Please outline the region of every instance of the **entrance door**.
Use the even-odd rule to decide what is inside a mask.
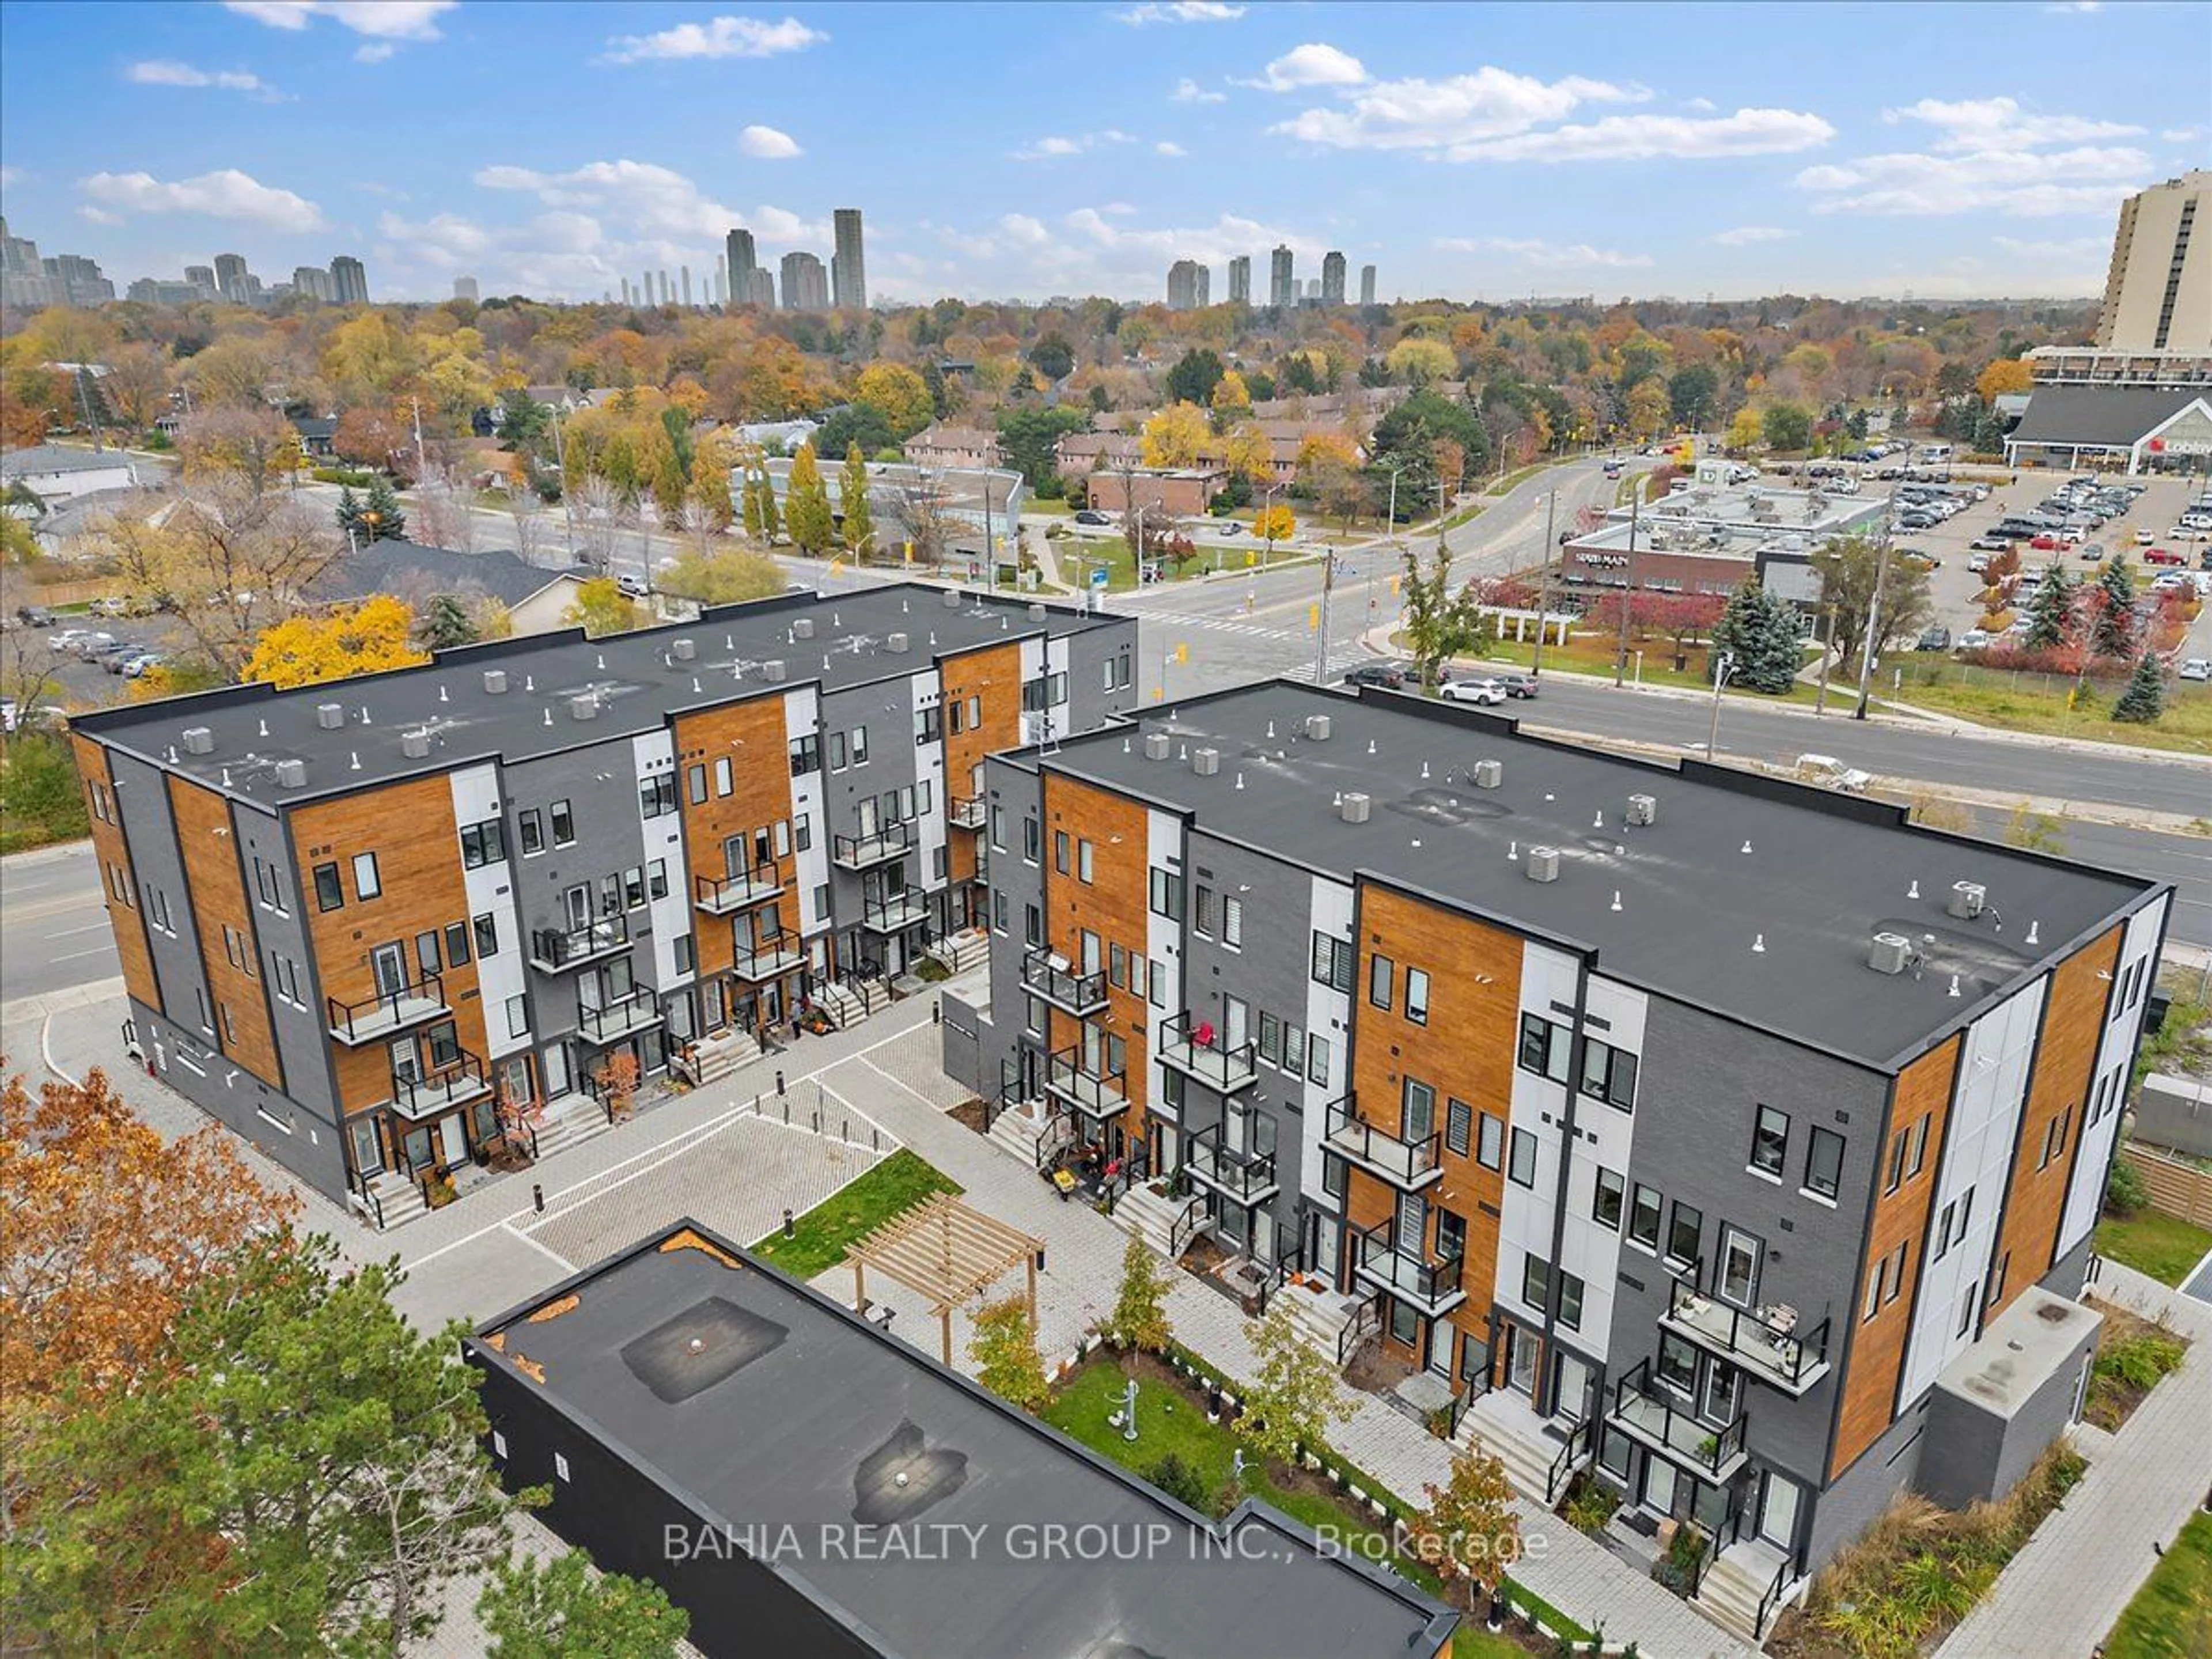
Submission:
[[[502,1103],[510,1107],[520,1107],[528,1104],[532,1098],[529,1056],[526,1054],[510,1057],[501,1063],[498,1085],[499,1096]]]
[[[1740,1308],[1751,1308],[1756,1297],[1759,1253],[1758,1240],[1731,1227],[1724,1227],[1716,1286],[1719,1297]]]
[[[872,798],[864,798],[857,804],[858,826],[858,840],[864,842],[872,841],[877,837],[878,831],[878,810],[877,802]]]
[[[1221,1199],[1218,1195],[1210,1200],[1215,1208],[1219,1236],[1234,1254],[1243,1254],[1246,1244],[1250,1218],[1249,1212],[1235,1204]]]
[[[1796,1483],[1771,1471],[1765,1475],[1757,1529],[1760,1538],[1788,1552],[1793,1546],[1801,1493]]]
[[[404,1132],[401,1146],[402,1152],[410,1170],[419,1171],[428,1168],[434,1162],[433,1130],[428,1126],[412,1126]]]
[[[564,896],[564,906],[568,932],[580,932],[586,928],[592,919],[590,890],[586,884],[577,884],[568,889]]]
[[[1224,1034],[1223,1047],[1225,1051],[1232,1052],[1242,1047],[1249,1039],[1249,1012],[1248,1005],[1239,998],[1224,997],[1223,1005],[1224,1017]]]
[[[1556,1387],[1553,1406],[1555,1412],[1580,1423],[1588,1416],[1592,1372],[1589,1365],[1575,1356],[1562,1350],[1558,1352]]]
[[[372,963],[377,994],[381,998],[395,998],[403,992],[407,981],[407,959],[404,946],[396,942],[376,946],[372,953]]]
[[[1533,1398],[1541,1340],[1522,1327],[1511,1326],[1510,1329],[1509,1387],[1514,1391]]]
[[[1649,1511],[1662,1516],[1672,1516],[1675,1498],[1676,1473],[1673,1466],[1656,1455],[1646,1453],[1639,1504]]]
[[[389,1045],[391,1072],[395,1081],[418,1081],[422,1075],[416,1042],[410,1038],[395,1041]]]
[[[1451,1375],[1451,1365],[1453,1339],[1455,1328],[1448,1320],[1434,1319],[1430,1323],[1429,1338],[1428,1370],[1448,1377]]]
[[[363,1178],[373,1177],[385,1168],[385,1159],[373,1115],[364,1115],[352,1121],[349,1127],[355,1168]]]
[[[439,1157],[448,1164],[458,1164],[467,1161],[468,1154],[461,1114],[453,1113],[440,1120],[438,1126],[441,1146]]]

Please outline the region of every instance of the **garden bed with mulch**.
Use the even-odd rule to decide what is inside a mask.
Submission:
[[[989,1127],[984,1102],[979,1098],[971,1098],[952,1107],[947,1114],[953,1121],[979,1134],[988,1134]]]

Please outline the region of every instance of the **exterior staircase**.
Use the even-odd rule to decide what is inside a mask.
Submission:
[[[1760,1605],[1783,1563],[1783,1552],[1761,1540],[1746,1540],[1729,1546],[1708,1565],[1692,1604],[1723,1627],[1754,1646],[1759,1644],[1756,1629]],[[1780,1604],[1790,1598],[1789,1589],[1767,1608],[1769,1628]]]
[[[1043,1102],[1033,1099],[1007,1105],[996,1114],[988,1137],[1016,1159],[1033,1169],[1037,1167],[1038,1142],[1048,1119],[1048,1109]]]
[[[1544,1431],[1543,1420],[1517,1396],[1499,1389],[1478,1396],[1468,1407],[1454,1439],[1456,1444],[1482,1448],[1500,1460],[1516,1492],[1540,1508],[1547,1505],[1547,1486],[1552,1467],[1565,1444]]]
[[[368,1185],[377,1203],[368,1207],[368,1218],[374,1225],[380,1212],[382,1227],[387,1231],[424,1214],[428,1207],[420,1186],[412,1177],[402,1172],[385,1170],[372,1178]]]
[[[536,1127],[538,1157],[540,1162],[611,1128],[602,1105],[588,1094],[572,1094],[557,1098],[548,1104],[544,1120]]]
[[[944,965],[952,975],[957,975],[988,963],[989,953],[989,938],[981,929],[968,929],[945,936],[931,945],[927,953]]]
[[[1155,1194],[1147,1184],[1130,1186],[1116,1201],[1111,1218],[1117,1225],[1141,1239],[1156,1252],[1173,1261],[1188,1244],[1207,1224],[1202,1222],[1177,1230],[1193,1200]]]
[[[703,1086],[727,1077],[739,1066],[762,1056],[763,1050],[758,1039],[748,1032],[734,1030],[712,1038],[700,1038],[690,1043],[687,1057],[679,1056],[672,1064],[696,1087]]]
[[[1316,1289],[1285,1283],[1275,1293],[1275,1301],[1287,1310],[1294,1331],[1334,1364],[1344,1331],[1348,1328],[1368,1297],[1340,1293],[1324,1287]]]
[[[863,998],[843,982],[832,981],[818,987],[813,997],[814,1003],[827,1013],[836,1029],[843,1030],[866,1016],[870,1010]]]

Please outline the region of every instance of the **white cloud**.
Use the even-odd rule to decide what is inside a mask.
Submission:
[[[1538,239],[1494,239],[1443,238],[1435,245],[1448,251],[1471,254],[1493,251],[1507,254],[1525,266],[1548,270],[1642,269],[1654,264],[1650,255],[1598,248],[1587,244],[1557,245]]]
[[[738,147],[742,153],[756,159],[780,160],[797,158],[804,153],[798,143],[787,134],[771,127],[760,125],[750,125],[742,129],[738,139]]]
[[[395,44],[387,41],[366,43],[357,48],[353,55],[357,63],[372,65],[387,61],[396,54],[397,47]]]
[[[265,185],[239,169],[224,169],[173,182],[163,182],[143,172],[126,173],[99,173],[81,180],[82,189],[97,203],[110,209],[144,213],[191,213],[219,219],[256,223],[286,231],[304,232],[326,228],[319,207],[292,191]]]
[[[351,33],[385,40],[434,40],[441,38],[436,21],[441,15],[455,9],[459,0],[223,0],[227,9],[272,27],[295,32],[305,29],[314,16],[327,17]]]
[[[703,239],[718,246],[729,227],[743,227],[774,241],[823,244],[830,240],[828,227],[776,207],[763,206],[747,213],[711,199],[690,178],[664,167],[623,159],[593,162],[566,173],[550,173],[510,165],[495,165],[478,169],[472,180],[482,188],[531,193],[548,207],[591,211],[635,238],[665,246],[673,258]]]
[[[1031,216],[1017,213],[1006,215],[1000,221],[1000,228],[1009,238],[1025,246],[1048,246],[1052,240],[1050,234],[1041,222]]]
[[[2184,127],[2160,130],[2160,137],[2166,142],[2181,143],[2191,142],[2200,136],[2197,129]]]
[[[799,51],[824,41],[830,37],[788,15],[778,22],[738,15],[717,15],[705,24],[684,23],[649,35],[614,37],[609,40],[608,59],[617,64],[672,59],[764,58]]]
[[[1346,149],[1440,149],[1454,144],[1522,133],[1543,123],[1562,119],[1585,103],[1638,101],[1649,95],[1640,89],[1571,76],[1553,83],[1486,65],[1475,72],[1436,80],[1417,78],[1370,82],[1351,93],[1341,106],[1310,108],[1273,129],[1301,140]]]
[[[1704,97],[1693,97],[1685,100],[1685,106],[1693,111],[1706,113],[1715,112],[1718,106],[1713,100]]]
[[[1180,79],[1170,96],[1173,101],[1182,103],[1211,104],[1226,102],[1228,94],[1205,88],[1193,78],[1186,76]]]
[[[1732,228],[1715,234],[1711,239],[1717,244],[1731,246],[1740,246],[1775,241],[1792,237],[1796,233],[1782,228],[1753,226]]]
[[[1053,161],[1075,156],[1104,146],[1127,144],[1135,142],[1133,136],[1115,128],[1073,136],[1049,135],[1040,138],[1024,149],[1011,152],[1012,159],[1026,161]]]
[[[1887,154],[1805,169],[1794,182],[1823,198],[1814,205],[1818,213],[1859,212],[1902,216],[1938,216],[1985,210],[2017,217],[2106,210],[2136,189],[2153,165],[2142,150],[2120,147],[2043,150],[1991,150],[1963,155]]]
[[[1188,153],[1182,146],[1171,141],[1159,141],[1154,147],[1156,154],[1167,158],[1178,158],[1185,156]]]
[[[1835,128],[1816,114],[1787,110],[1746,108],[1728,116],[1709,118],[1650,115],[1611,116],[1592,123],[1553,127],[1510,137],[1455,144],[1443,152],[1444,158],[1456,162],[1480,160],[1559,161],[1696,159],[1791,153],[1822,145],[1835,136]]]
[[[1364,64],[1356,58],[1325,43],[1307,43],[1268,63],[1261,78],[1239,83],[1279,92],[1310,87],[1347,87],[1361,85],[1369,78]]]
[[[21,170],[11,166],[0,165],[0,187],[15,185],[24,181],[27,176]]]
[[[77,210],[80,216],[88,222],[105,227],[119,226],[125,222],[123,216],[103,209],[88,204],[81,206]]]
[[[2054,15],[2092,15],[2103,10],[2102,0],[2051,0],[2042,8],[2045,12]]]
[[[1245,5],[1224,3],[1219,0],[1147,0],[1124,12],[1111,14],[1113,21],[1135,27],[1157,23],[1187,24],[1235,21],[1246,14]]]
[[[1939,150],[1975,152],[2000,149],[2021,149],[2051,143],[2079,143],[2142,135],[2145,130],[2139,125],[2065,115],[2042,115],[2027,112],[2011,96],[1998,96],[1986,99],[1949,101],[1925,98],[1911,106],[1883,111],[1883,121],[1892,125],[1917,121],[1935,127],[1943,135],[1935,144]]]
[[[198,88],[209,88],[242,92],[267,100],[276,100],[282,95],[254,73],[240,70],[204,70],[188,64],[170,60],[143,60],[128,65],[125,78],[136,84]]]

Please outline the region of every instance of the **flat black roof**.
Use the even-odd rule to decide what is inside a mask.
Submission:
[[[270,806],[338,793],[498,756],[514,763],[583,744],[661,728],[668,716],[811,682],[830,692],[912,673],[935,658],[1030,635],[1060,636],[1127,619],[913,583],[898,583],[828,596],[808,591],[708,610],[700,619],[589,641],[576,629],[441,653],[432,664],[283,692],[259,684],[106,710],[76,719],[73,727],[208,786]],[[280,787],[276,766],[292,758],[307,763],[304,786]],[[408,756],[403,734],[428,731],[428,756]],[[195,753],[183,738],[187,729],[207,728],[212,749]],[[343,725],[320,725],[319,707],[341,706]],[[485,671],[504,671],[506,690],[487,690]],[[596,709],[591,719],[577,718],[579,700]]]
[[[1277,680],[1225,692],[1074,738],[1023,763],[1091,779],[1193,814],[1197,829],[1348,881],[1358,872],[1511,922],[1526,933],[1596,950],[1596,971],[1885,1070],[1911,1056],[2004,988],[2136,906],[2158,884],[1905,823],[1904,809],[1692,760],[1668,766],[1516,732],[1512,720],[1372,689],[1359,697]],[[1927,957],[1920,975],[1887,975],[1868,966],[1873,933],[1905,933]],[[1972,922],[1946,914],[1954,883],[1984,884],[1991,910]],[[1559,850],[1559,878],[1546,884],[1527,878],[1527,853],[1539,844]],[[1656,798],[1654,824],[1625,827],[1630,795]],[[1355,792],[1370,797],[1369,821],[1346,822],[1339,799]],[[1474,768],[1485,758],[1501,763],[1500,787],[1477,787]],[[1149,759],[1140,732],[1168,732],[1169,757]],[[1205,746],[1218,750],[1218,772],[1198,774],[1193,755]],[[1331,717],[1326,741],[1304,736],[1307,716]]]
[[[1246,1505],[1217,1529],[1140,1481],[698,1224],[684,1221],[485,1326],[468,1351],[544,1395],[603,1444],[776,1565],[813,1597],[864,1625],[892,1650],[915,1655],[1268,1654],[1389,1655],[1435,1651],[1449,1636],[1455,1616],[1414,1586],[1316,1550],[1310,1535],[1265,1506]],[[1125,1559],[1036,1559],[1047,1527],[1096,1528],[1090,1540],[1145,1540]],[[862,1526],[943,1544],[942,1559],[909,1560],[860,1547]]]

